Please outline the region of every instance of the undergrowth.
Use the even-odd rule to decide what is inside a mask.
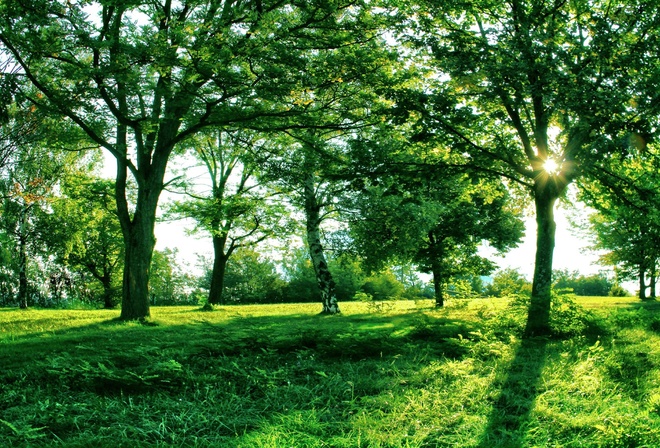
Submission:
[[[228,447],[651,447],[660,446],[660,320],[652,306],[582,308],[572,297],[556,296],[553,306],[552,337],[523,340],[526,300],[451,302],[442,310],[422,303],[394,302],[376,308],[357,303],[343,303],[341,316],[319,316],[313,306],[220,307],[209,313],[190,308],[155,308],[149,325],[117,322],[105,311],[0,311],[0,446],[133,447],[171,446]]]

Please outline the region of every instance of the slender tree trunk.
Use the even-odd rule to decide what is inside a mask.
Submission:
[[[432,262],[432,271],[434,287],[435,295],[435,307],[444,307],[444,285],[441,266],[439,262],[434,258]]]
[[[554,188],[538,186],[536,190],[535,198],[537,229],[537,241],[534,274],[531,299],[525,334],[531,336],[546,335],[550,333],[550,318],[552,283],[552,272],[556,225],[554,219],[554,206],[558,196]]]
[[[209,292],[208,303],[213,305],[218,304],[224,304],[225,302],[223,295],[224,285],[224,280],[227,264],[230,254],[225,254],[226,236],[220,235],[213,235],[214,261],[211,277],[211,283]]]
[[[22,213],[20,220],[19,251],[19,289],[18,293],[19,307],[22,309],[28,309],[28,290],[27,267],[27,243],[25,234],[26,218],[25,213]]]
[[[643,262],[640,266],[639,273],[639,296],[640,300],[646,300],[646,289],[645,268]]]
[[[650,299],[655,300],[656,298],[656,277],[657,279],[656,272],[656,264],[655,260],[651,260],[651,267],[649,284],[650,292]]]
[[[325,258],[320,236],[320,222],[321,224],[320,209],[315,192],[313,175],[309,174],[306,179],[304,188],[306,221],[306,230],[308,247],[310,256],[314,269],[317,281],[321,294],[323,307],[322,314],[336,314],[340,313],[338,302],[335,292],[335,284]]]

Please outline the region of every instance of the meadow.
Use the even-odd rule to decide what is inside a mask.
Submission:
[[[660,447],[660,311],[656,302],[644,303],[631,299],[558,297],[553,316],[554,337],[522,339],[526,304],[520,299],[451,300],[445,309],[436,309],[430,300],[342,304],[341,316],[319,316],[319,304],[226,306],[207,313],[193,307],[152,307],[152,318],[142,323],[117,322],[117,310],[35,310],[0,309],[0,446],[35,447],[324,447]]]

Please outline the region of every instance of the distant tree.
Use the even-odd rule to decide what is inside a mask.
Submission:
[[[393,272],[389,269],[385,269],[380,272],[374,273],[365,279],[363,284],[360,288],[362,292],[368,294],[375,300],[390,300],[403,298],[402,297],[405,291],[404,285],[398,280]]]
[[[607,276],[601,273],[585,276],[576,271],[570,272],[567,270],[557,270],[553,273],[554,283],[553,288],[559,290],[570,290],[578,296],[608,296],[615,285]]]
[[[153,277],[151,291],[151,302],[155,305],[177,305],[190,304],[198,299],[191,294],[199,281],[188,273],[186,267],[182,265],[177,261],[178,255],[178,249],[164,248],[166,249],[154,251],[154,256],[152,260],[151,269]]]
[[[181,216],[194,219],[197,223],[195,231],[211,235],[214,258],[207,304],[212,305],[224,303],[223,294],[228,263],[235,251],[244,248],[253,248],[266,239],[273,239],[288,233],[285,207],[272,199],[274,192],[260,182],[258,177],[259,165],[254,159],[252,153],[264,151],[260,148],[264,143],[264,137],[251,131],[219,131],[202,133],[187,143],[192,147],[194,156],[206,172],[205,180],[199,186],[191,185],[183,191],[188,196],[188,200],[175,202],[169,206],[169,216]]]
[[[523,226],[508,202],[507,191],[495,182],[481,181],[463,175],[429,176],[411,176],[390,174],[372,182],[370,186],[365,186],[349,199],[354,216],[350,224],[354,247],[369,266],[376,270],[391,262],[414,262],[420,271],[432,274],[435,291],[436,305],[443,306],[446,286],[451,279],[467,275],[489,275],[496,266],[477,252],[481,245],[486,242],[499,251],[505,251],[518,243],[523,233]]]
[[[72,152],[62,152],[55,148],[43,146],[43,141],[20,147],[12,156],[10,164],[6,166],[1,181],[3,197],[2,210],[0,210],[0,226],[14,245],[13,257],[15,261],[12,265],[16,267],[18,280],[18,301],[21,308],[28,308],[28,289],[29,285],[28,270],[29,259],[42,255],[46,245],[48,228],[43,225],[47,211],[53,198],[54,190],[67,169],[75,164],[79,154]]]
[[[251,248],[242,247],[236,250],[232,257],[228,262],[225,277],[225,303],[237,304],[242,303],[280,303],[284,301],[284,292],[286,283],[278,273],[275,263],[257,252]],[[209,286],[211,285],[212,269],[207,272],[205,283]]]
[[[613,266],[619,278],[625,280],[637,280],[639,285],[639,296],[642,300],[648,297],[646,291],[650,289],[650,298],[655,298],[658,263],[660,259],[660,197],[657,186],[660,182],[660,154],[655,143],[647,143],[638,136],[633,138],[635,145],[624,154],[614,154],[608,164],[601,167],[601,183],[584,183],[581,193],[581,199],[597,211],[589,217],[589,226],[595,237],[594,249],[604,252],[599,259],[604,266]]]
[[[57,257],[59,262],[73,271],[89,274],[100,287],[103,306],[109,309],[118,305],[121,297],[121,274],[123,266],[123,244],[121,227],[117,215],[116,203],[114,199],[114,181],[89,176],[83,169],[66,177],[61,184],[59,194],[51,201],[51,212],[43,224],[48,231],[46,239],[49,248]]]
[[[307,252],[299,249],[292,251],[286,256],[282,266],[284,273],[284,278],[287,283],[284,294],[286,302],[305,302],[320,301],[321,297],[317,282],[316,275],[311,261]],[[360,291],[366,276],[361,267],[358,259],[349,256],[329,257],[328,266],[335,281],[335,291],[338,301],[349,301],[353,299],[356,292]]]
[[[486,294],[491,296],[500,297],[523,296],[528,295],[531,291],[532,284],[519,272],[511,267],[495,272],[492,278],[492,282],[486,286]]]

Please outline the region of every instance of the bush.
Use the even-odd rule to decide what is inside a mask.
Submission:
[[[361,288],[362,291],[372,296],[374,299],[379,301],[397,299],[401,298],[405,289],[403,285],[389,269],[380,273],[375,274],[367,278]]]

